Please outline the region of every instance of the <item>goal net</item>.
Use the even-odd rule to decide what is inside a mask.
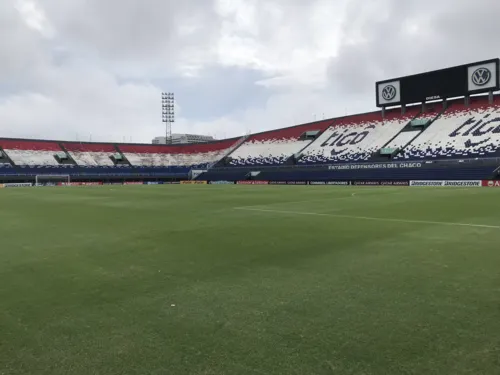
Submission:
[[[60,183],[70,183],[70,175],[36,175],[35,178],[35,186],[56,186]]]

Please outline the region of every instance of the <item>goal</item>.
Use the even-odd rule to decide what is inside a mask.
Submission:
[[[69,184],[71,180],[69,175],[36,175],[35,178],[35,186],[55,186],[59,183],[67,183]]]

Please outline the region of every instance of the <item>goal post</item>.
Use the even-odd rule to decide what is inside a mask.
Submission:
[[[55,186],[59,183],[68,183],[68,185],[71,181],[70,175],[36,175],[35,178],[35,186]]]

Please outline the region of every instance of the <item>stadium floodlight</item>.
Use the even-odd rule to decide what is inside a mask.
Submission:
[[[173,92],[162,92],[162,121],[166,126],[166,143],[171,145],[172,141],[172,125],[175,121],[175,98]]]

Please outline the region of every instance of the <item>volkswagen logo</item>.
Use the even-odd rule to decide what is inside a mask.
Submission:
[[[384,100],[389,101],[393,100],[395,97],[397,93],[397,92],[396,88],[392,85],[386,85],[382,90],[382,96]]]
[[[477,69],[472,73],[472,82],[477,86],[483,86],[487,84],[488,84],[491,79],[492,75],[490,70],[482,67]]]

